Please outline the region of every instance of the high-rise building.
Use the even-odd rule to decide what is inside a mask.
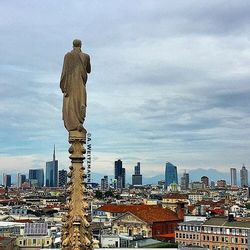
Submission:
[[[7,174],[3,174],[3,186],[6,187],[11,187],[11,175]]]
[[[237,186],[237,175],[236,168],[230,168],[230,183],[232,187],[235,186]]]
[[[165,187],[167,188],[170,184],[174,183],[178,184],[178,178],[177,171],[177,167],[172,164],[173,163],[168,162],[166,163],[165,172]]]
[[[245,166],[246,165],[243,165],[241,170],[240,171],[240,177],[241,187],[248,187],[248,171]]]
[[[122,182],[121,187],[124,188],[125,188],[126,182],[126,172],[125,168],[122,168],[122,174],[121,179],[122,177]]]
[[[58,160],[55,159],[55,145],[54,147],[53,159],[52,161],[46,162],[46,187],[57,187],[58,185]]]
[[[59,187],[65,187],[67,183],[67,170],[59,170]]]
[[[43,187],[44,185],[44,169],[29,169],[29,179],[31,184],[38,187]]]
[[[105,177],[101,179],[101,190],[105,191],[109,189],[108,178],[108,176],[103,176]]]
[[[209,185],[209,178],[206,176],[202,176],[201,178],[201,182],[204,183],[205,187],[208,187]]]
[[[185,171],[182,177],[181,178],[181,190],[187,190],[189,187],[189,174]]]
[[[134,174],[136,175],[140,175],[140,162],[137,162],[137,164],[134,168]]]
[[[134,168],[134,174],[132,176],[132,185],[135,186],[141,186],[142,184],[142,176],[140,172],[140,162],[138,162],[136,166]]]
[[[21,188],[22,184],[26,181],[26,175],[24,174],[18,173],[17,178],[17,187],[20,188]]]
[[[119,158],[119,160],[115,161],[114,176],[115,179],[117,179],[119,178],[117,177],[122,175],[122,162]]]
[[[126,174],[125,168],[122,167],[122,162],[120,159],[116,161],[115,162],[114,175],[114,179],[118,180],[117,181],[117,188],[125,188]]]

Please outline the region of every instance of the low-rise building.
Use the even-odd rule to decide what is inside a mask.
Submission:
[[[112,232],[115,234],[120,234],[128,236],[142,236],[150,238],[155,238],[174,239],[174,233],[178,223],[183,219],[178,217],[177,213],[176,213],[169,209],[165,209],[160,206],[140,205],[104,205],[97,210],[109,213],[109,217],[112,217]]]

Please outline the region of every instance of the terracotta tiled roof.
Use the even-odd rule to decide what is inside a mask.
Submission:
[[[206,200],[202,200],[196,203],[199,205],[208,205],[213,208],[215,207],[219,207],[225,204],[225,200],[221,199],[223,200],[217,201]]]
[[[169,193],[165,195],[161,198],[166,199],[188,199],[188,195],[187,194],[175,193]]]
[[[23,223],[33,223],[33,221],[29,219],[21,219],[19,220],[14,220],[14,222]]]
[[[159,206],[153,205],[112,205],[108,204],[103,206],[98,209],[100,211],[110,212],[117,213],[124,213],[129,212],[133,214],[142,220],[149,223],[157,222],[170,221],[180,221],[177,214],[171,210],[169,209],[165,209]]]

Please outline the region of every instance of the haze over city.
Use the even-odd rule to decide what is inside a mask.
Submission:
[[[250,3],[245,1],[150,1],[120,1],[114,0],[104,1],[38,1],[1,1],[0,8],[1,54],[0,65],[1,83],[0,114],[0,172],[24,172],[31,168],[45,167],[45,162],[52,159],[53,144],[56,144],[59,168],[69,168],[67,135],[61,117],[62,96],[59,86],[63,55],[72,48],[72,39],[79,38],[83,41],[83,50],[90,54],[92,63],[92,72],[87,82],[88,100],[86,127],[92,135],[92,172],[113,174],[115,160],[122,159],[128,173],[132,173],[134,165],[140,160],[142,167],[142,171],[145,176],[164,174],[165,163],[169,161],[178,166],[179,172],[199,168],[214,168],[222,172],[229,172],[230,167],[240,168],[243,163],[248,167],[250,163],[250,70],[250,28]]]

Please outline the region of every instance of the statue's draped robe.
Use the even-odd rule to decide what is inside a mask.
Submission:
[[[87,73],[90,73],[91,70],[90,59],[89,55],[81,52],[80,48],[74,48],[73,50],[65,55],[64,60],[63,68],[60,83],[60,88],[64,94],[63,101],[63,117],[65,128],[69,131],[77,130],[81,127],[84,121],[86,115],[87,97],[86,91]]]

